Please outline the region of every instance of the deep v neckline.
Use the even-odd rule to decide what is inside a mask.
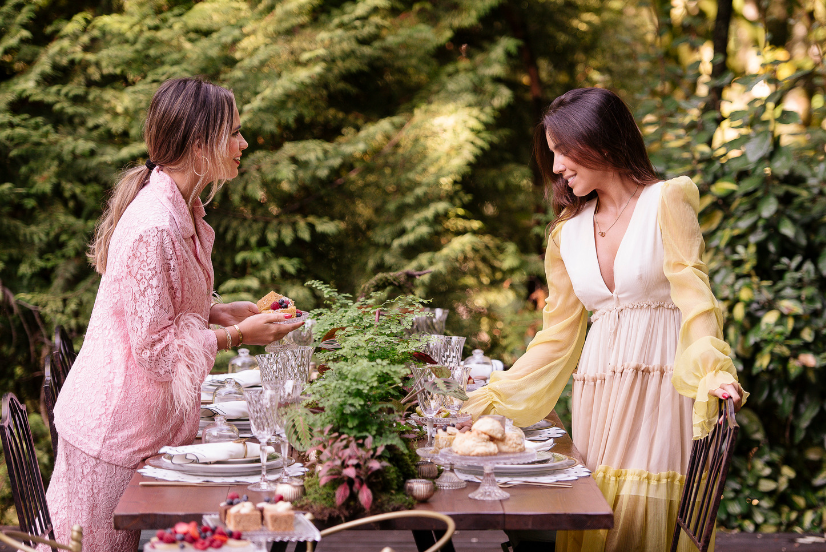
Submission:
[[[612,269],[614,277],[614,290],[609,289],[607,284],[604,279],[601,269],[598,255],[596,247],[596,241],[593,220],[594,212],[596,208],[596,199],[591,209],[591,230],[590,235],[591,249],[596,266],[600,281],[604,289],[612,296],[616,294],[618,285],[616,268],[617,264],[617,260],[623,250],[625,239],[633,225],[637,214],[637,207],[639,206],[643,196],[649,186],[642,186],[639,196],[635,204],[628,224],[622,237],[612,264]]]

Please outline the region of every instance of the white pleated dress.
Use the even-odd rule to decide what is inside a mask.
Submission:
[[[578,215],[554,227],[544,260],[549,292],[543,312],[543,327],[509,371],[493,373],[488,385],[470,394],[462,410],[476,417],[483,414],[501,414],[523,427],[536,422],[550,413],[573,372],[572,438],[615,515],[613,530],[558,532],[557,552],[645,551],[661,552],[669,549],[692,440],[706,435],[717,419],[717,400],[708,393],[724,384],[737,384],[737,373],[722,335],[723,314],[709,286],[708,270],[703,261],[704,244],[697,217],[700,205],[698,188],[686,176],[643,187],[614,262],[615,290],[609,290],[603,281],[597,259],[593,225],[594,202],[588,203]],[[690,545],[682,539],[679,550],[691,550]]]
[[[692,400],[678,393],[671,382],[682,314],[671,299],[671,285],[663,272],[664,250],[657,216],[662,182],[643,188],[616,256],[614,267],[615,290],[611,292],[603,282],[597,258],[593,226],[595,201],[589,202],[581,213],[566,223],[561,232],[560,252],[576,295],[591,315],[591,323],[574,378],[573,388],[572,437],[615,512],[633,516],[635,522],[618,524],[613,532],[596,532],[583,542],[582,550],[599,549],[596,542],[607,539],[606,548],[617,550],[668,550],[674,517],[664,515],[679,502],[682,476],[687,470],[692,438]]]

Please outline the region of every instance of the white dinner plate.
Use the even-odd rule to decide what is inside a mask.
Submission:
[[[496,476],[510,476],[514,477],[525,476],[537,476],[564,469],[571,467],[577,464],[576,460],[564,455],[547,451],[537,452],[537,461],[529,464],[503,465],[494,465],[494,472]],[[472,475],[483,476],[483,468],[480,466],[472,466],[455,467],[456,471],[460,471]]]
[[[182,464],[174,464],[162,455],[156,455],[146,460],[147,464],[153,467],[175,471],[192,475],[215,476],[235,476],[260,474],[261,470],[261,465],[260,460],[254,462],[238,464],[230,463],[224,463],[202,464],[198,463]],[[267,463],[267,470],[274,470],[282,468],[283,464],[280,457]],[[287,462],[288,466],[294,463],[294,459],[289,458]]]

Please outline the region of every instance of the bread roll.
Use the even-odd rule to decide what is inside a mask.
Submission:
[[[480,417],[472,426],[472,430],[481,432],[487,435],[493,440],[500,440],[505,438],[505,430],[502,424],[492,418]]]
[[[490,456],[498,453],[498,448],[496,444],[492,442],[487,434],[477,431],[472,430],[465,433],[458,433],[453,441],[452,448],[453,452],[460,455],[469,456]]]

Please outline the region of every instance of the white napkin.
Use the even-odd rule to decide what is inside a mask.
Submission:
[[[261,386],[261,371],[253,369],[230,374],[212,374],[207,376],[201,388],[209,388],[213,389],[222,383],[227,379],[231,378],[244,387]]]
[[[222,442],[204,444],[161,448],[159,452],[163,454],[169,454],[171,457],[170,461],[174,464],[186,464],[197,463],[206,464],[224,460],[260,457],[260,444],[249,442]],[[269,453],[274,452],[273,447],[266,446],[265,450]]]
[[[249,419],[248,405],[246,401],[230,401],[221,403],[206,405],[201,405],[200,418],[213,418],[217,415],[222,415],[231,420],[244,419]]]
[[[538,452],[550,450],[555,444],[553,439],[542,442],[534,442],[525,440],[526,447],[534,450]]]

